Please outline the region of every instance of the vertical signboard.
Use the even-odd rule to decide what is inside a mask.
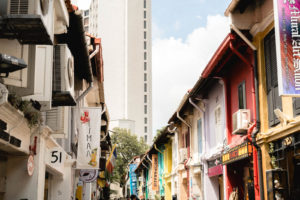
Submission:
[[[77,164],[77,169],[99,169],[100,145],[100,139],[101,117],[101,108],[82,108],[79,110],[80,116],[77,116],[78,143]]]
[[[137,166],[137,164],[130,164],[129,167],[129,172],[130,184],[130,188],[131,196],[132,194],[137,195],[137,177],[135,172],[134,172]]]
[[[159,178],[158,163],[158,155],[156,154],[152,154],[152,190],[155,191],[159,191]]]
[[[300,14],[300,1],[292,0],[273,0],[274,4],[275,29],[276,43],[277,68],[278,74],[278,81],[279,95],[292,96],[300,96],[300,34],[299,30],[300,22],[299,24]]]

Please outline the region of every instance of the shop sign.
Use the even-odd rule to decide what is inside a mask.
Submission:
[[[80,170],[80,175],[79,180],[84,182],[87,183],[93,182],[97,179],[98,175],[98,171],[94,169],[89,169],[87,170]]]
[[[29,176],[32,176],[34,172],[34,159],[33,155],[30,155],[28,159],[27,166],[27,171]]]
[[[101,116],[102,108],[82,108],[78,110],[80,114],[77,118],[77,128],[79,134],[78,139],[77,166],[78,169],[99,169],[100,145],[100,136],[101,120]]]
[[[130,188],[131,194],[137,195],[137,177],[135,172],[134,172],[137,166],[137,164],[130,164],[129,167],[129,172],[130,184]]]
[[[222,164],[225,165],[248,157],[251,156],[252,152],[252,147],[250,143],[248,142],[246,142],[242,144],[230,149],[230,150],[224,153],[223,152],[222,159]]]
[[[223,174],[223,167],[221,159],[221,157],[219,157],[213,160],[209,161],[208,162],[208,176],[210,177],[217,176]]]
[[[300,30],[300,24],[299,20],[300,16],[300,2],[295,0],[273,0],[274,4],[275,29],[276,45],[277,65],[278,77],[279,95],[294,96],[300,96]]]
[[[155,191],[159,191],[159,179],[158,164],[158,155],[156,154],[152,154],[152,190]]]

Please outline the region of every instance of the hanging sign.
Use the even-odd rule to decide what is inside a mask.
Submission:
[[[77,169],[99,169],[100,145],[100,139],[101,117],[101,108],[81,108],[79,112],[80,112],[80,116],[77,117],[77,127],[79,136],[78,137],[78,142],[77,163]]]
[[[273,0],[274,4],[275,29],[276,47],[277,66],[278,76],[278,81],[279,95],[294,96],[300,96],[300,30],[299,32],[300,25],[299,21],[300,17],[300,1],[292,0]]]
[[[158,155],[156,154],[152,154],[152,190],[155,191],[159,191],[159,179],[158,164]]]
[[[96,180],[98,176],[98,170],[93,169],[89,169],[87,170],[80,170],[80,175],[79,180],[84,182],[88,183],[96,181]]]
[[[130,190],[131,196],[132,194],[137,195],[137,177],[135,172],[134,172],[137,166],[137,164],[130,164],[129,166],[129,170],[130,186]]]
[[[207,161],[208,167],[208,176],[211,177],[217,176],[223,174],[223,167],[221,159],[221,157],[219,157],[215,159],[210,161]]]
[[[222,157],[222,161],[223,165],[225,165],[236,161],[239,160],[246,158],[251,156],[252,152],[252,147],[250,143],[246,142],[239,145],[230,149],[227,152],[223,153]]]

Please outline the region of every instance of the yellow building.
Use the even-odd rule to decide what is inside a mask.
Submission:
[[[165,198],[166,200],[170,200],[172,199],[171,186],[171,181],[172,163],[172,144],[171,140],[167,143],[165,144],[164,157],[164,170],[165,188]]]
[[[260,129],[256,139],[261,148],[262,156],[262,170],[264,194],[265,199],[298,199],[300,194],[300,184],[295,178],[300,176],[300,114],[300,98],[296,98],[288,96],[279,96],[280,78],[278,69],[279,64],[278,57],[281,57],[289,68],[293,68],[297,69],[298,63],[296,61],[294,43],[299,38],[294,38],[289,34],[291,21],[287,21],[282,20],[287,27],[281,28],[275,24],[274,19],[276,9],[274,9],[273,0],[259,1],[253,1],[253,3],[245,3],[245,1],[238,2],[233,0],[225,12],[226,15],[231,17],[233,31],[248,30],[248,36],[243,39],[249,42],[249,44],[257,54],[256,61],[257,76],[259,96],[259,107],[258,124]],[[285,8],[293,16],[292,10],[294,5],[293,1],[282,1],[282,6],[278,10],[283,13]],[[281,48],[282,52],[276,52],[276,48],[280,51],[279,43],[276,43],[275,36],[280,30],[286,34],[284,38],[285,43],[281,43]]]

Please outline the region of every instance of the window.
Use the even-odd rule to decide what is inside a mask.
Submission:
[[[147,124],[147,117],[145,117],[144,120],[144,124]]]
[[[147,60],[147,54],[148,53],[144,52],[144,60]]]
[[[147,64],[148,63],[144,62],[144,68],[145,72],[147,69]]]
[[[144,114],[147,114],[147,105],[144,105]]]
[[[147,42],[145,40],[144,42],[144,50],[146,50],[147,46]]]
[[[148,74],[144,73],[144,81],[147,81],[147,75]]]
[[[146,39],[146,31],[144,31],[144,39]]]
[[[146,29],[146,20],[144,20],[144,29]]]
[[[147,133],[147,126],[144,127],[144,132]]]
[[[268,114],[269,126],[273,126],[279,123],[279,121],[275,115],[274,110],[275,109],[277,108],[282,109],[282,105],[281,98],[278,93],[278,85],[277,72],[276,53],[275,36],[274,29],[265,37],[264,42],[264,48],[266,75],[267,98],[268,102]]]
[[[241,82],[238,86],[238,97],[239,109],[246,109],[246,96],[245,81]]]
[[[144,103],[147,103],[147,95],[144,95]]]
[[[216,143],[214,144],[217,144],[221,142],[223,142],[222,126],[221,119],[221,106],[219,105],[215,108],[214,112],[215,122],[214,128],[215,126],[215,139]]]
[[[197,122],[197,129],[198,143],[198,152],[201,153],[202,153],[202,121],[200,118]]]
[[[147,83],[144,83],[144,92],[147,92]]]
[[[146,8],[146,0],[144,0],[144,8]]]
[[[144,17],[146,20],[146,11],[144,11]]]
[[[147,144],[147,135],[144,135],[144,140]],[[148,127],[144,127],[146,128]],[[146,130],[147,129],[145,129],[145,130]],[[146,134],[146,131],[145,132]]]

